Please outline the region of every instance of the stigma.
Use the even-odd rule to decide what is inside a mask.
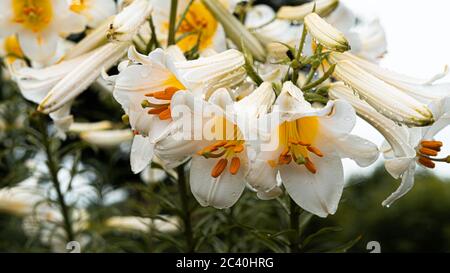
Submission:
[[[318,147],[312,146],[317,133],[317,118],[309,118],[304,118],[294,121],[286,122],[281,125],[279,129],[280,143],[283,146],[282,151],[279,155],[277,160],[269,160],[268,162],[270,166],[275,167],[282,165],[287,165],[292,164],[303,165],[311,174],[316,174],[318,170],[311,159],[311,154],[312,154],[318,157],[324,157],[324,155]]]

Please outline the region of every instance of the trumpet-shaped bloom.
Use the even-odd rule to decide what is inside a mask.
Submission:
[[[436,75],[429,79],[419,79],[407,76],[381,67],[349,53],[332,53],[330,58],[333,62],[348,61],[352,62],[365,71],[375,76],[385,82],[395,87],[404,93],[409,95],[426,104],[430,103],[433,101],[441,99],[450,95],[450,83],[441,83],[435,84],[434,82],[442,78],[447,75],[448,71],[447,66],[444,72]]]
[[[383,202],[383,206],[390,206],[397,200],[411,190],[414,184],[414,177],[417,165],[431,169],[435,167],[436,162],[446,162],[447,159],[441,159],[437,158],[443,143],[435,140],[435,136],[444,128],[450,124],[450,98],[446,98],[433,102],[430,107],[437,119],[437,121],[430,127],[409,129],[398,125],[381,114],[365,102],[356,97],[351,89],[347,87],[342,83],[335,83],[330,88],[329,95],[334,98],[344,99],[352,104],[360,116],[377,129],[385,138],[387,142],[383,146],[382,150],[386,159],[385,166],[387,171],[396,179],[401,178],[402,182],[397,190]]]
[[[50,115],[60,130],[58,131],[62,137],[64,132],[68,130],[74,118],[70,114],[70,107],[73,100],[100,76],[102,69],[111,67],[114,64],[122,57],[128,45],[126,44],[108,44],[91,52],[70,60],[64,61],[55,65],[40,69],[26,67],[20,62],[15,62],[13,70],[13,76],[17,82],[22,94],[26,99],[39,104],[39,110]]]
[[[332,54],[331,62],[336,62],[336,67],[334,73],[335,77],[341,80],[353,89],[359,96],[385,116],[397,122],[405,124],[409,126],[428,126],[434,122],[433,114],[427,106],[401,90],[365,70],[351,61],[347,60],[335,60]]]
[[[219,52],[226,50],[226,44],[225,33],[222,27],[210,12],[200,0],[194,0],[190,6],[190,0],[178,0],[177,18],[177,22],[183,19],[183,14],[185,14],[184,20],[177,24],[176,34],[177,44],[183,52],[187,51],[195,47],[199,40],[199,48],[201,52],[207,49],[213,49]],[[162,44],[166,44],[169,30],[169,22],[171,6],[171,1],[161,0],[153,0],[154,13],[153,13],[157,35],[157,36]]]
[[[85,27],[85,21],[83,17],[71,11],[67,1],[53,0],[5,0],[0,2],[0,37],[7,37],[13,34],[17,34],[20,45],[26,56],[35,61],[41,62],[52,57],[56,52],[59,36],[65,36],[71,33],[77,33],[83,31]]]
[[[282,92],[276,101],[274,111],[260,120],[266,123],[268,118],[278,120],[269,131],[272,135],[271,140],[275,145],[266,146],[274,149],[262,149],[251,163],[250,170],[246,178],[249,184],[255,189],[264,193],[269,193],[278,187],[276,176],[280,174],[282,182],[292,199],[300,206],[310,212],[322,217],[335,213],[344,187],[343,168],[341,158],[351,158],[361,166],[370,166],[378,157],[378,151],[377,146],[366,140],[350,134],[356,122],[355,113],[351,105],[343,101],[330,102],[323,108],[317,109],[312,107],[310,103],[304,100],[302,91],[290,82],[284,84]]]
[[[71,0],[70,9],[74,12],[79,14],[85,17],[87,21],[87,25],[92,28],[96,27],[109,17],[115,14],[117,10],[116,7],[116,3],[112,0]]]
[[[180,111],[181,116],[177,117],[176,122],[182,122],[183,126],[156,145],[155,154],[166,163],[167,167],[174,167],[192,157],[190,180],[192,192],[200,204],[204,206],[212,206],[219,209],[231,207],[239,198],[245,188],[245,176],[248,170],[248,142],[251,136],[248,132],[252,130],[245,121],[255,122],[257,118],[269,110],[275,99],[274,91],[269,83],[264,83],[249,95],[238,102],[234,102],[226,89],[217,90],[207,102],[187,92],[180,92],[175,95],[173,109],[186,107],[185,111]],[[199,127],[195,126],[196,121],[204,125]],[[205,171],[209,171],[209,175],[205,175]]]
[[[167,50],[158,49],[146,56],[137,53],[134,48],[130,48],[129,53],[130,64],[125,63],[121,66],[119,75],[111,77],[115,84],[114,95],[115,99],[120,103],[129,117],[130,123],[137,136],[133,145],[131,159],[133,172],[141,172],[152,158],[153,143],[167,132],[172,121],[171,110],[170,106],[172,98],[178,91],[189,90],[201,97],[209,97],[213,91],[220,87],[231,87],[241,82],[245,76],[245,72],[242,67],[244,60],[242,54],[235,50],[231,50],[215,55],[192,61],[187,61],[178,47],[171,47]],[[141,149],[142,144],[149,148]]]

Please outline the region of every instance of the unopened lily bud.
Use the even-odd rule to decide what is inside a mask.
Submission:
[[[309,14],[314,11],[321,16],[326,16],[330,14],[339,4],[339,0],[319,0],[297,6],[285,6],[281,7],[276,16],[280,19],[290,20],[303,21],[305,17]]]
[[[411,126],[419,127],[431,125],[434,121],[433,115],[430,109],[424,104],[391,85],[377,78],[359,67],[350,61],[342,61],[337,63],[334,75],[341,80],[358,94],[360,98],[364,100],[380,113],[392,120],[396,122]]]
[[[120,41],[129,41],[133,38],[140,28],[148,19],[151,16],[152,8],[150,1],[146,0],[136,0],[126,7],[116,16],[114,20],[111,24],[107,35],[109,40]]]
[[[311,35],[316,41],[318,43],[331,50],[340,52],[344,52],[350,50],[350,46],[346,38],[343,33],[328,23],[316,13],[311,13],[304,18],[305,25]]]

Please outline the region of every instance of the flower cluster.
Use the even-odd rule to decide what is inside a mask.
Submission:
[[[450,163],[450,156],[439,156],[443,143],[435,139],[435,135],[450,123],[450,84],[433,83],[446,75],[447,71],[429,80],[415,79],[380,67],[377,63],[386,51],[385,34],[378,20],[368,21],[358,17],[337,0],[321,0],[295,7],[282,7],[278,12],[265,5],[253,5],[245,1],[221,0],[145,0],[123,1],[116,5],[114,0],[13,0],[0,2],[0,33],[4,62],[25,98],[38,104],[37,110],[51,116],[62,138],[68,130],[82,132],[80,137],[99,146],[110,146],[132,139],[130,162],[135,174],[144,171],[155,159],[167,170],[183,166],[189,167],[191,191],[201,205],[224,209],[234,205],[246,189],[253,192],[262,200],[274,199],[285,193],[303,209],[322,218],[335,213],[345,187],[343,159],[351,159],[364,168],[377,162],[380,152],[384,153],[386,170],[395,178],[402,178],[400,188],[382,203],[388,207],[412,188],[417,166],[433,169],[436,163]],[[72,103],[92,84],[113,96],[124,110],[123,120],[131,126],[130,130],[111,130],[109,123],[83,124],[75,123],[70,111]],[[365,138],[352,134],[358,115],[385,136],[386,142],[381,148]]]

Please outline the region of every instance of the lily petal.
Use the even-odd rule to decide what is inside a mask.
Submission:
[[[192,161],[190,180],[191,190],[194,196],[202,206],[211,206],[220,209],[228,208],[234,205],[238,200],[242,194],[245,188],[243,173],[246,162],[245,160],[241,160],[243,170],[242,168],[236,175],[232,175],[226,170],[218,178],[214,178],[209,175],[205,174],[205,170],[211,170],[217,162],[217,160],[207,159],[200,157],[194,157]]]
[[[311,159],[317,167],[317,174],[310,173],[304,166],[296,165],[285,165],[280,167],[281,178],[286,189],[291,197],[300,207],[320,217],[325,217],[336,212],[343,190],[345,184],[342,163],[339,157],[331,155],[321,158],[313,156]]]
[[[134,137],[132,146],[131,151],[130,160],[132,171],[135,173],[139,173],[143,171],[150,163],[154,155],[154,144],[150,142],[149,138],[138,135]]]

